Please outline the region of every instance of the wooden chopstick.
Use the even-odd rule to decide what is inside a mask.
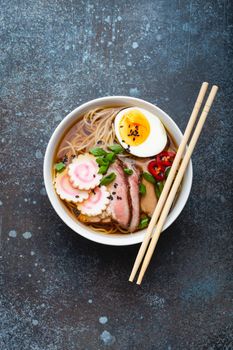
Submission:
[[[137,272],[149,243],[151,236],[151,234],[158,219],[167,197],[175,176],[180,163],[181,159],[189,138],[194,125],[208,87],[208,82],[203,82],[201,87],[197,98],[191,115],[185,131],[182,140],[180,144],[175,158],[162,192],[151,219],[144,238],[138,253],[130,276],[129,281],[133,281]]]
[[[141,284],[143,278],[152,256],[164,224],[176,194],[181,182],[187,166],[192,154],[201,132],[209,111],[213,102],[218,89],[218,87],[214,85],[212,88],[208,98],[202,112],[194,132],[187,150],[183,159],[177,175],[171,189],[157,224],[155,231],[153,235],[142,265],[137,282],[137,284]]]

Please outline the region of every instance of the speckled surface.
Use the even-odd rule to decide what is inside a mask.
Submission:
[[[0,350],[50,350],[143,349],[147,350],[174,349],[233,349],[232,306],[232,115],[233,71],[233,2],[228,0],[116,1],[47,1],[1,0],[1,160],[1,256]],[[80,104],[95,97],[117,94],[137,96],[156,104],[170,114],[183,130],[200,85],[204,79],[221,87],[193,158],[194,178],[191,196],[181,216],[162,236],[142,287],[130,284],[127,279],[139,246],[117,248],[95,244],[80,237],[64,225],[53,210],[45,193],[42,174],[43,157],[46,145],[54,129],[66,114]]]

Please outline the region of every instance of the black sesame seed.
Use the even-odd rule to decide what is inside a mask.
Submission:
[[[68,158],[66,154],[62,160],[63,163],[66,163],[68,160]]]
[[[96,144],[102,144],[102,141],[100,140],[96,142],[98,143]]]
[[[117,200],[122,200],[122,197],[118,196],[117,195]]]
[[[73,208],[73,210],[72,210],[75,216],[79,216],[80,212],[77,208]]]
[[[135,141],[135,137],[134,136],[133,141]]]
[[[117,192],[112,192],[112,195],[115,195],[116,193]]]
[[[93,174],[93,178],[97,177],[95,176],[97,175]]]
[[[77,198],[79,198],[79,195],[74,196]]]

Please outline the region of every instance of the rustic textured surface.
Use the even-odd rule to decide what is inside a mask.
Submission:
[[[0,348],[4,350],[111,349],[168,349],[233,349],[231,298],[232,294],[232,208],[232,132],[233,54],[232,36],[233,28],[233,2],[228,0],[203,1],[199,0],[91,1],[1,0],[1,160],[1,177],[3,184],[1,188],[1,285]],[[117,248],[99,245],[83,239],[66,227],[54,212],[45,194],[42,173],[43,157],[46,145],[54,129],[66,114],[81,103],[99,96],[118,94],[137,96],[157,104],[171,115],[183,130],[199,87],[203,79],[220,85],[218,96],[193,158],[194,180],[191,196],[179,219],[162,236],[142,288],[130,284],[126,281],[139,246]]]

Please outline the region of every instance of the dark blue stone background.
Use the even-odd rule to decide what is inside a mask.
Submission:
[[[45,1],[1,0],[1,56],[1,195],[1,284],[0,349],[15,350],[106,349],[168,349],[233,349],[232,306],[232,163],[233,23],[233,2],[229,0],[200,1],[196,0],[73,1]],[[47,143],[54,129],[66,114],[82,103],[96,97],[120,94],[141,97],[161,107],[184,129],[201,83],[206,80],[219,85],[220,89],[193,157],[194,177],[192,192],[186,207],[178,219],[162,236],[142,287],[130,284],[127,280],[139,246],[113,247],[98,245],[80,237],[65,226],[53,210],[45,193],[42,173],[43,157]]]

